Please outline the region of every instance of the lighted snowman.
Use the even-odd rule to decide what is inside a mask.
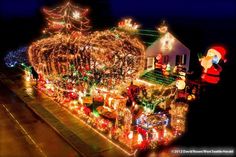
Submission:
[[[184,72],[179,72],[179,76],[180,75],[178,79],[176,81],[176,88],[177,86],[178,90],[182,90],[185,89],[186,85],[185,80],[186,82],[186,77],[185,79],[186,73]]]
[[[211,48],[207,51],[207,52],[206,56],[200,59],[200,61],[201,65],[204,69],[203,73],[201,77],[204,82],[212,83],[213,84],[217,84],[219,82],[220,78],[220,74],[222,70],[221,66],[219,64],[220,60],[224,60],[222,61],[226,62],[225,56],[226,54],[226,49],[220,46],[216,46]]]

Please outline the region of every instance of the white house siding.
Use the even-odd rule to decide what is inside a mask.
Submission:
[[[173,46],[171,50],[162,50],[162,47],[160,39],[162,38],[158,38],[153,44],[147,48],[146,53],[146,58],[151,57],[156,57],[158,53],[162,52],[162,56],[167,55],[169,56],[169,63],[172,68],[176,65],[176,55],[186,55],[186,64],[184,65],[187,71],[189,70],[190,54],[190,50],[177,39],[175,37],[174,40]]]

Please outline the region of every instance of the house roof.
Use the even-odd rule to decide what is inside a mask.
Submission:
[[[142,29],[138,29],[140,30],[137,32],[137,34],[142,40],[146,47],[147,45],[147,47],[153,44],[153,42],[154,42],[160,37],[159,33],[155,30]]]
[[[163,36],[160,38],[159,38],[151,45],[146,49],[146,57],[151,57],[156,56],[158,52],[162,52],[164,54],[169,54],[173,53],[175,54],[179,52],[188,54],[189,52],[190,54],[190,50],[183,44],[170,33],[168,32],[171,37],[173,37],[174,41],[172,45],[172,48],[169,50],[164,50],[162,49],[162,45],[161,41],[164,36]]]

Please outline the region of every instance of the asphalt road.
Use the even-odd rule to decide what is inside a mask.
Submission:
[[[0,157],[62,157],[76,157],[80,156],[75,150],[45,123],[30,110],[26,106],[18,97],[3,85],[0,82]]]

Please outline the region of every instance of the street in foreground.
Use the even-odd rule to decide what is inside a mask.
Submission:
[[[1,83],[0,85],[0,145],[0,156],[8,157],[9,156],[25,156],[23,157],[32,156],[36,157],[41,156],[58,156],[56,157],[65,156],[74,157],[79,156],[77,152],[71,147],[55,132],[45,123],[25,106],[25,104],[10,91],[5,87]]]

